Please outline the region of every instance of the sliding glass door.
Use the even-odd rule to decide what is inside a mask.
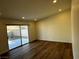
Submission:
[[[12,49],[21,45],[21,40],[20,37],[21,39],[20,34],[19,26],[7,26],[7,30],[8,38],[9,49]]]
[[[28,30],[28,26],[21,26],[21,32],[22,44],[25,44],[29,42]]]
[[[12,49],[27,43],[29,43],[29,39],[28,30],[28,26],[24,25],[7,25],[7,29],[8,41],[9,49]]]

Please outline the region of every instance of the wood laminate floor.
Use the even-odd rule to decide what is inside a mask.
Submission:
[[[21,47],[15,49],[7,53],[6,53],[0,57],[0,59],[69,59],[73,59],[72,52],[72,44],[66,43],[50,42],[44,41],[35,41],[35,42],[27,44]],[[3,58],[1,58],[1,57],[2,57]]]

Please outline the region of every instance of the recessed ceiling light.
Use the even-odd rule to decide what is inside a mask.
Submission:
[[[34,20],[35,21],[37,21],[36,17]]]
[[[61,9],[57,10],[60,12],[63,10]]]
[[[22,17],[22,19],[25,19],[25,17]]]
[[[57,1],[58,0],[53,0],[53,3],[56,3]]]

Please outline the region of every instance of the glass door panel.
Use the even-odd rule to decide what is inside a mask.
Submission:
[[[23,44],[29,43],[29,39],[28,30],[28,26],[24,25],[25,26],[21,26],[21,31],[22,43]]]
[[[13,26],[15,25],[11,26],[7,26],[7,28],[8,40],[9,49],[12,49],[17,47],[21,45],[21,41],[20,32],[20,27],[18,26]]]

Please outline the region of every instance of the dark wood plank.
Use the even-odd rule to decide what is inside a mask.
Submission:
[[[39,41],[36,41],[32,43],[30,43],[18,48],[11,51],[2,55],[1,57],[6,57],[1,59],[73,59],[72,48],[72,44],[68,43],[52,42],[44,41],[37,40]]]

